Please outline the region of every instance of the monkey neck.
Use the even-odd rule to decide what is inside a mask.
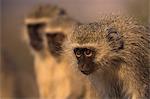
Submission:
[[[124,93],[125,94],[124,92],[123,94],[123,85],[121,80],[119,80],[119,78],[116,73],[104,72],[100,72],[99,71],[95,72],[96,73],[90,75],[89,78],[91,82],[94,86],[98,93],[101,98],[102,96],[102,99],[124,99],[125,97]]]

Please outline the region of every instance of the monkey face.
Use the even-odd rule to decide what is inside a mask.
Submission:
[[[47,40],[46,44],[47,42],[49,52],[55,57],[61,56],[60,55],[62,51],[62,43],[64,42],[65,38],[65,37],[64,33],[60,32],[46,33],[45,29],[46,25],[47,24],[41,23],[35,23],[33,24],[27,24],[27,28],[30,41],[30,44],[32,48],[36,51],[40,51],[44,48],[45,44],[44,46],[44,40],[43,36],[46,36],[46,42]],[[47,35],[44,35],[45,34]]]
[[[90,24],[80,25],[77,27],[76,27],[74,31],[71,35],[69,39],[70,40],[69,42],[71,46],[70,46],[72,51],[73,48],[75,54],[78,61],[78,67],[81,72],[87,75],[97,70],[102,71],[109,71],[110,68],[113,68],[114,71],[118,65],[119,66],[123,61],[123,60],[119,55],[118,53],[122,53],[121,52],[124,48],[124,42],[121,31],[116,27],[114,26],[107,26],[107,24],[101,25],[103,24],[96,23],[92,23]],[[86,51],[89,51],[87,52],[91,54],[90,55],[86,55]],[[79,52],[79,56],[78,54]]]
[[[91,48],[75,48],[74,51],[74,53],[77,59],[78,63],[78,68],[83,74],[88,75],[95,71],[96,67],[96,64],[94,62],[95,54],[95,50]]]
[[[61,55],[62,49],[62,45],[65,39],[65,37],[64,33],[58,32],[54,32],[56,33],[48,33],[46,34],[48,46],[49,48],[49,52],[55,57],[59,57]]]
[[[42,29],[44,28],[44,24],[42,23],[37,23],[35,24],[28,24],[27,27],[29,37],[30,41],[30,44],[33,49],[37,51],[43,50],[41,49],[44,47],[43,44],[43,39],[41,35]]]

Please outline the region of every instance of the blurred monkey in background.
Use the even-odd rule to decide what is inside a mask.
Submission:
[[[34,58],[34,62],[35,70],[37,78],[37,82],[39,87],[40,98],[59,99],[95,99],[96,96],[94,92],[91,94],[90,90],[88,85],[85,84],[89,83],[84,79],[79,76],[81,75],[75,74],[73,76],[72,72],[73,72],[67,60],[64,55],[62,57],[63,50],[63,46],[62,46],[65,41],[66,37],[73,29],[74,25],[79,24],[77,21],[69,17],[64,10],[56,6],[48,5],[40,5],[31,12],[25,19],[25,29],[26,41],[32,51]],[[78,82],[81,81],[83,82]]]

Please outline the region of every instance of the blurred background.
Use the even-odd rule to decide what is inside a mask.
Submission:
[[[13,75],[17,76],[15,78],[11,77],[9,77],[13,79],[10,79],[11,84],[15,83],[16,86],[14,90],[14,92],[15,96],[20,97],[29,97],[38,96],[39,95],[36,81],[35,80],[35,74],[33,64],[33,58],[29,50],[24,42],[23,43],[22,36],[23,32],[22,32],[24,20],[25,15],[35,6],[39,4],[43,4],[48,3],[59,6],[60,7],[66,10],[69,15],[70,16],[79,21],[85,23],[94,21],[98,20],[99,17],[103,12],[108,13],[112,11],[116,11],[127,12],[135,15],[143,25],[149,25],[150,21],[149,14],[149,0],[2,0],[1,3],[0,7],[1,12],[0,17],[1,18],[0,22],[1,32],[0,30],[1,36],[0,34],[1,40],[1,65],[1,72],[5,72],[7,74]],[[1,83],[0,88],[2,88],[3,87],[7,89],[7,84],[2,85]],[[22,86],[24,90],[21,90]],[[17,85],[15,82],[17,81]],[[5,67],[4,69],[2,68]]]

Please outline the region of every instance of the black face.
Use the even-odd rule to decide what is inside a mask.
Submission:
[[[83,74],[88,75],[95,71],[96,67],[96,64],[94,62],[95,54],[96,54],[94,49],[90,48],[75,48],[74,51],[74,53],[78,61],[78,68]]]
[[[43,46],[43,40],[41,35],[41,31],[40,31],[44,26],[44,24],[40,23],[38,24],[28,24],[27,27],[28,33],[30,40],[30,44],[34,50],[38,51],[42,50]]]
[[[46,36],[48,41],[48,45],[50,53],[55,57],[59,57],[62,51],[62,45],[65,39],[65,37],[64,33],[58,32],[54,33],[47,33]]]

